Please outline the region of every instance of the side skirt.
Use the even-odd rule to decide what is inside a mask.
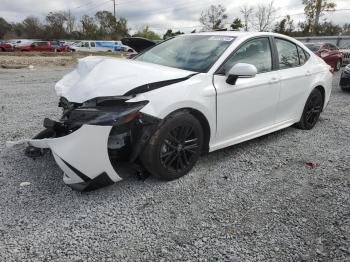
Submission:
[[[249,133],[245,135],[240,136],[221,142],[211,145],[210,144],[210,148],[209,152],[211,152],[231,146],[237,144],[256,138],[267,134],[272,133],[277,131],[291,126],[299,121],[300,120],[292,119],[294,120],[290,120],[280,123],[276,124],[272,126]]]

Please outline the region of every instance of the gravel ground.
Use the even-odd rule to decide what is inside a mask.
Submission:
[[[46,66],[64,66],[73,64],[76,62],[76,58],[72,56],[47,56],[49,57],[43,56],[25,56],[9,55],[3,56],[5,55],[0,55],[0,65],[33,65],[37,66],[37,65],[41,66],[45,65]]]
[[[85,52],[69,52],[65,53],[43,52],[2,52],[0,55],[0,67],[3,65],[32,65],[41,67],[46,66],[71,66],[76,63],[77,59],[82,58],[88,56],[100,56],[100,55],[112,57],[121,57],[122,54],[115,53],[109,52],[97,52],[93,53]]]
[[[59,111],[52,85],[71,68],[54,67],[34,70],[0,70],[0,237],[0,261],[185,261],[350,261],[350,179],[349,175],[350,133],[350,93],[344,93],[338,88],[339,74],[335,77],[332,98],[318,125],[311,132],[290,128],[229,148],[212,153],[202,158],[190,174],[179,180],[166,183],[149,178],[145,181],[130,178],[112,186],[88,193],[75,192],[63,184],[61,172],[50,155],[34,161],[23,156],[23,149],[11,150],[4,147],[4,141],[30,137],[40,130],[43,117],[59,117]],[[313,169],[305,164],[311,160],[320,165]],[[19,186],[23,181],[31,184]]]

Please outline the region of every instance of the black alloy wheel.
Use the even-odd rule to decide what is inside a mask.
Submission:
[[[163,180],[171,180],[179,178],[187,174],[193,167],[197,161],[201,153],[203,144],[203,131],[200,122],[192,115],[186,112],[180,112],[167,118],[161,126],[152,137],[146,146],[140,157],[143,164],[148,171],[155,176]]]
[[[177,127],[169,132],[161,147],[160,154],[160,160],[164,168],[178,172],[186,170],[198,153],[198,149],[200,148],[198,135],[196,133],[194,129],[191,125],[183,125]]]
[[[297,127],[301,129],[308,130],[312,129],[316,124],[319,119],[320,115],[322,111],[324,102],[323,99],[321,92],[319,89],[314,89],[310,95],[306,103],[301,120],[300,121],[296,126]]]

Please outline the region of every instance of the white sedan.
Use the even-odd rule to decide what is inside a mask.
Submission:
[[[177,179],[187,174],[193,167],[201,154],[228,147],[293,125],[306,131],[314,127],[327,104],[331,95],[332,70],[326,63],[306,48],[301,42],[283,35],[271,33],[210,32],[179,36],[154,46],[131,60],[99,57],[89,57],[79,60],[78,67],[57,83],[55,88],[64,114],[58,122],[46,118],[43,125],[47,128],[36,137],[25,141],[29,144],[27,154],[34,157],[40,155],[45,148],[50,148],[56,161],[64,172],[64,182],[76,190],[91,190],[117,182],[126,174],[147,172],[163,180]]]

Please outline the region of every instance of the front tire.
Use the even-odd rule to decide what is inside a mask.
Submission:
[[[187,174],[193,167],[196,163],[201,153],[203,142],[203,130],[199,121],[192,115],[186,112],[180,112],[168,117],[152,137],[141,155],[141,161],[146,169],[153,175],[162,180],[173,180],[181,177]]]
[[[303,113],[300,122],[295,125],[297,128],[305,130],[309,130],[311,129],[315,126],[318,121],[323,108],[323,103],[324,103],[322,94],[320,90],[316,88],[311,93],[305,105]]]

